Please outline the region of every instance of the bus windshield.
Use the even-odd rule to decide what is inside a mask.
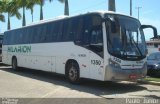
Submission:
[[[127,59],[132,60],[142,59],[146,57],[146,46],[144,34],[142,30],[140,28],[141,25],[139,21],[135,19],[131,19],[133,18],[117,15],[107,15],[107,18],[109,18],[110,22],[105,24],[109,25],[105,27],[110,27],[106,30],[108,30],[108,34],[107,38],[108,40],[107,42],[108,46],[108,50],[110,54],[119,58],[127,60]]]

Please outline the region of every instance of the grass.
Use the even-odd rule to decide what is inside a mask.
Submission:
[[[160,82],[160,78],[148,77],[147,77],[143,80],[150,81]]]

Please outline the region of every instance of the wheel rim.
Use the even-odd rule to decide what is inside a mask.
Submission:
[[[14,59],[12,64],[12,68],[15,69],[16,69],[17,65],[16,60]]]
[[[76,80],[78,76],[77,73],[78,73],[76,69],[73,67],[71,67],[69,71],[69,78],[70,80],[75,81]]]

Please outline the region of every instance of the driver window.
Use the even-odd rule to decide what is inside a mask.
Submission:
[[[111,26],[110,31],[111,34],[110,39],[111,45],[115,50],[120,51],[120,50],[122,47],[122,38],[121,27],[119,23],[118,19],[115,18],[115,20],[111,22],[110,26],[111,24],[110,28]]]
[[[84,20],[83,35],[83,46],[88,49],[94,52],[100,56],[103,57],[103,40],[102,25],[102,20],[101,16],[97,15],[93,15],[95,14],[91,15],[85,16]]]
[[[101,28],[97,29],[99,28],[96,28],[92,30],[91,33],[91,40],[90,44],[97,44],[102,45],[103,41],[102,35],[102,31]]]

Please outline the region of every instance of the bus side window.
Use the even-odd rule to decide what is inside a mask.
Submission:
[[[22,42],[23,40],[22,44],[27,44],[28,36],[28,28],[25,28],[23,31],[23,35]]]
[[[17,42],[17,44],[21,43],[19,44],[23,44],[23,40],[21,39],[23,39],[23,35],[24,31],[22,30],[20,30],[20,32],[19,30],[17,35],[19,38],[20,39],[16,38],[18,43]]]
[[[51,23],[50,22],[47,26],[46,40],[48,42],[55,42],[56,40],[57,34],[56,29],[57,31],[56,26],[54,22]]]
[[[42,27],[42,31],[41,35],[42,39],[41,38],[42,42],[43,43],[47,42],[47,34],[46,29],[47,31],[47,25],[45,23]]]
[[[38,31],[36,29],[38,28],[35,26],[31,28],[28,28],[28,32],[29,31],[27,35],[28,35],[27,38],[27,43],[36,43],[35,37],[38,41],[38,39],[39,37],[36,31]]]
[[[15,31],[11,32],[10,36],[11,34],[9,41],[10,44],[14,44],[15,35]]]
[[[26,32],[27,35],[25,41],[25,43],[33,43],[33,40],[32,42],[33,38],[32,40],[31,37],[33,34],[32,30],[34,29],[32,28],[28,28],[26,29],[27,33]]]
[[[75,40],[74,38],[75,44],[80,45],[83,43],[82,40],[83,32],[82,34],[83,30],[83,18],[81,17],[82,18],[78,18],[76,19],[77,23],[76,24],[77,28],[76,26],[77,29],[75,35]]]
[[[42,43],[46,42],[46,25],[44,24],[42,25],[40,25],[38,30],[40,31],[38,33],[39,37],[39,42],[37,43]]]
[[[71,33],[72,23],[72,19],[67,20],[69,19],[65,20],[64,19],[63,26],[64,26],[63,29],[63,41],[71,41],[72,39],[73,38],[69,35],[73,34]]]
[[[82,40],[83,46],[87,48],[88,45],[89,47],[90,38],[89,40],[90,36],[90,32],[92,25],[91,16],[85,16],[84,19],[84,23],[83,36],[83,42]]]
[[[102,30],[101,26],[96,26],[98,27],[94,27],[91,32],[90,41],[89,49],[103,57],[103,39]]]
[[[102,28],[100,28],[101,26],[97,27],[96,27],[92,29],[91,33],[91,37],[90,44],[102,44],[103,42],[102,32]]]
[[[4,39],[3,44],[5,45],[9,45],[9,32],[6,32],[4,35]]]
[[[63,40],[63,30],[62,32],[63,28],[63,22],[62,21],[58,21],[55,25],[55,29],[54,33],[57,34],[56,38],[57,37],[56,41],[58,42],[62,42]]]

